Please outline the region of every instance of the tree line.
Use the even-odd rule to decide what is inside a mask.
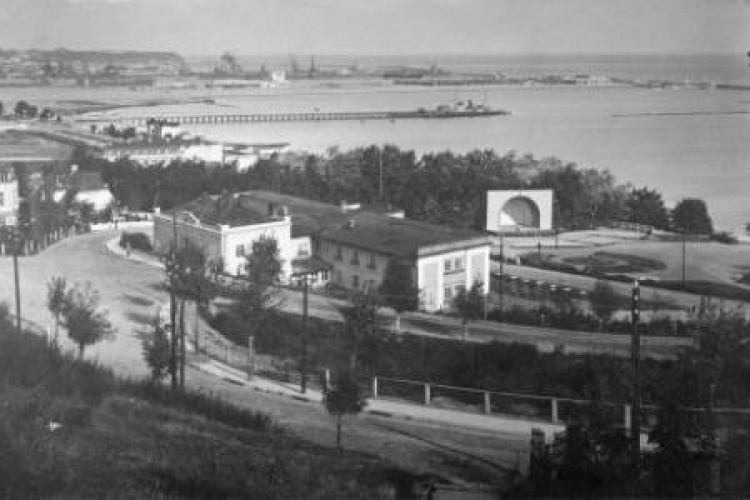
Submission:
[[[555,224],[559,229],[587,229],[616,222],[632,222],[660,229],[676,229],[689,232],[711,233],[713,229],[703,200],[689,198],[681,201],[673,211],[668,210],[661,194],[655,189],[619,183],[609,171],[586,168],[554,158],[539,159],[528,154],[521,156],[512,151],[501,156],[491,150],[476,150],[461,155],[448,151],[417,156],[414,151],[387,145],[383,147],[373,146],[341,152],[333,148],[325,155],[305,155],[296,167],[276,156],[259,161],[255,167],[240,173],[233,165],[215,166],[193,161],[175,161],[168,164],[142,167],[127,159],[114,162],[78,155],[77,162],[82,168],[100,170],[115,196],[132,210],[150,210],[156,206],[167,209],[196,198],[205,193],[218,194],[255,189],[264,189],[330,203],[345,201],[403,209],[407,217],[437,224],[484,229],[486,208],[485,191],[496,189],[552,189],[555,193],[553,213]]]

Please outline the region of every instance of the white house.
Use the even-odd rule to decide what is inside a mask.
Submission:
[[[279,244],[285,280],[292,280],[301,273],[310,276],[313,287],[331,283],[343,288],[374,292],[380,287],[389,264],[393,260],[405,263],[411,270],[414,282],[419,290],[421,307],[425,310],[433,311],[449,307],[452,299],[461,288],[469,288],[474,281],[480,281],[487,292],[490,276],[490,238],[476,231],[433,225],[407,219],[364,210],[357,204],[331,205],[266,191],[250,191],[226,197],[205,197],[179,208],[173,215],[159,213],[154,216],[155,249],[159,252],[170,251],[176,233],[178,244],[189,242],[202,248],[210,260],[222,260],[225,272],[241,275],[246,255],[251,251],[252,243],[263,235],[274,237]]]

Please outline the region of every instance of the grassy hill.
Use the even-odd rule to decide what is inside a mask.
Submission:
[[[400,484],[409,483],[408,475],[381,460],[351,451],[342,456],[334,449],[307,443],[281,430],[264,414],[245,411],[210,396],[195,393],[175,394],[167,389],[142,382],[118,379],[105,368],[77,360],[45,345],[44,340],[29,334],[17,335],[4,310],[0,309],[0,482],[0,496],[10,498],[62,497],[67,498],[116,497],[288,499],[292,498],[349,499],[395,498]]]

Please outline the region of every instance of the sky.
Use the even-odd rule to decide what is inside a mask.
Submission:
[[[115,50],[126,49],[175,51],[185,55],[210,55],[228,50],[240,54],[573,54],[665,54],[744,53],[750,50],[750,0],[0,0],[0,48],[55,48]]]

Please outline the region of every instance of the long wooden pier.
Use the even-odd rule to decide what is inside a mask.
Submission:
[[[116,123],[121,125],[144,126],[152,119],[185,125],[204,124],[216,125],[221,124],[316,121],[341,121],[345,120],[354,121],[377,120],[416,119],[449,118],[466,118],[488,116],[507,115],[511,113],[504,111],[464,112],[454,113],[439,113],[427,111],[348,111],[346,112],[299,112],[277,113],[210,114],[188,115],[129,116],[96,116],[86,115],[77,117],[76,121],[82,123]]]

